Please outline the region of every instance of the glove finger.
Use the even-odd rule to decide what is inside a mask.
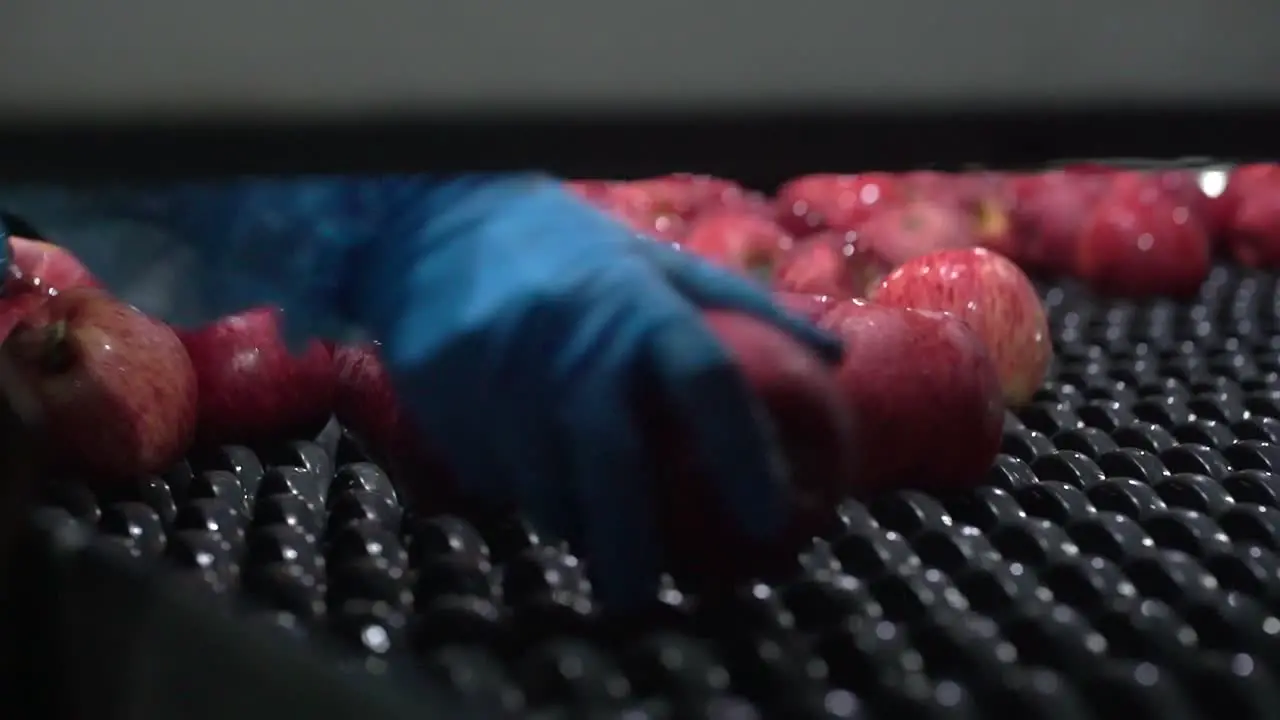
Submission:
[[[565,449],[567,435],[557,417],[546,417],[547,409],[555,406],[522,393],[513,395],[510,412],[520,415],[521,433],[508,437],[515,442],[509,443],[516,460],[510,470],[515,474],[511,479],[513,497],[522,511],[539,531],[575,546],[583,540],[572,495],[573,489],[568,481],[572,468]]]
[[[574,476],[588,560],[598,597],[610,608],[628,610],[652,598],[657,590],[661,566],[651,487],[651,474],[642,440],[630,422],[624,420],[600,424],[600,417],[626,418],[631,412],[622,388],[610,389],[615,380],[601,376],[598,382],[587,382],[576,406],[569,411],[576,422],[594,426],[592,430],[579,429],[579,437],[584,438],[574,459]]]
[[[630,610],[656,596],[662,563],[652,491],[652,470],[630,400],[645,359],[644,346],[653,323],[665,313],[661,306],[676,307],[680,298],[649,291],[621,295],[613,310],[598,305],[577,336],[587,341],[580,349],[565,356],[579,358],[561,367],[563,382],[570,390],[562,414],[568,435],[564,446],[572,448],[572,475],[590,571],[598,596],[611,610]]]
[[[483,381],[493,377],[496,370],[490,363],[497,354],[482,346],[464,342],[440,351],[433,351],[429,360],[417,353],[383,353],[397,396],[418,427],[454,473],[458,488],[464,495],[488,502],[499,503],[512,499],[511,481],[516,468],[512,460],[517,457],[522,430],[514,416],[506,413],[488,413],[481,419],[468,412],[472,408],[504,407],[493,383]],[[412,347],[412,343],[397,343],[401,346]]]
[[[843,349],[839,340],[816,327],[812,323],[777,306],[770,297],[767,291],[751,281],[709,263],[702,259],[666,245],[649,242],[642,252],[654,261],[674,287],[691,302],[701,307],[737,310],[757,317],[778,327],[814,350],[828,362],[838,362]]]
[[[683,322],[670,324],[654,334],[648,350],[663,398],[678,416],[686,420],[685,432],[690,434],[700,462],[721,497],[746,532],[759,538],[770,538],[784,523],[788,485],[773,430],[764,410],[731,358],[693,310]]]
[[[508,428],[503,445],[511,455],[511,477],[505,479],[518,506],[539,531],[577,547],[583,537],[574,496],[572,454],[574,434],[557,412],[566,395],[559,377],[572,378],[573,368],[560,366],[574,351],[575,335],[588,328],[577,319],[582,315],[573,307],[565,307],[565,299],[550,293],[538,303],[519,303],[492,326],[493,335],[504,339],[482,360],[489,375],[484,384],[494,401],[502,404],[491,406],[503,415],[503,427]],[[576,307],[577,297],[571,294],[569,302]]]
[[[463,495],[490,505],[514,502],[539,530],[573,542],[574,510],[568,496],[567,471],[559,429],[544,416],[552,406],[542,383],[529,383],[525,364],[543,350],[521,345],[546,338],[544,334],[507,332],[495,324],[482,336],[441,347],[430,346],[423,354],[402,349],[387,360],[400,400],[455,474],[458,489]],[[412,338],[400,337],[396,348],[413,348]]]

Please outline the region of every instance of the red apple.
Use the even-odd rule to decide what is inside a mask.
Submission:
[[[1012,261],[984,247],[937,252],[914,259],[891,272],[873,293],[872,300],[878,304],[948,313],[968,324],[985,343],[997,370],[1005,402],[1013,408],[1025,404],[1044,381],[1052,354],[1051,337],[1044,308],[1032,283]]]
[[[665,537],[670,540],[669,562],[675,575],[701,590],[723,589],[744,578],[768,576],[786,566],[804,541],[825,531],[828,511],[851,487],[857,442],[853,420],[841,403],[832,369],[780,330],[746,315],[711,311],[704,316],[711,330],[722,341],[757,394],[773,427],[791,487],[789,522],[777,541],[763,542],[748,539],[726,513],[713,485],[700,476],[694,454],[684,440],[679,419],[655,402],[660,395],[645,392],[642,407],[658,465],[657,501]]]
[[[971,488],[983,480],[1000,448],[1004,410],[996,367],[982,340],[963,322],[946,314],[886,306],[853,300],[841,302],[826,315],[820,325],[845,340],[845,352],[838,376],[842,398],[858,420],[861,455],[857,477],[857,494],[863,496],[903,488],[944,491]]]
[[[17,237],[10,237],[11,258],[10,277],[7,282],[6,293],[14,286],[26,287],[46,294],[76,287],[97,287],[101,284],[73,253],[57,245],[48,242]]]
[[[326,423],[333,409],[334,383],[330,353],[321,341],[312,341],[302,352],[295,354],[287,348],[280,334],[280,312],[272,308],[258,308],[220,319],[204,327],[179,333],[196,371],[200,393],[198,439],[204,445],[233,443],[259,445],[285,438],[313,433]]]
[[[1117,165],[1098,161],[1078,161],[1062,165],[1058,170],[1073,175],[1106,178],[1125,171]]]
[[[602,189],[594,188],[590,190],[590,202],[637,232],[663,241],[674,242],[682,238],[687,228],[687,222],[681,213],[684,207],[670,202],[668,198],[656,196],[645,189],[628,183],[614,183]]]
[[[1230,205],[1222,211],[1230,213],[1225,234],[1225,242],[1232,256],[1239,262],[1250,267],[1270,269],[1280,268],[1280,165],[1256,164],[1238,168],[1231,176],[1228,187],[1230,194],[1220,202]]]
[[[572,180],[565,182],[565,187],[572,193],[593,204],[601,205],[606,202],[610,192],[617,183],[603,180]]]
[[[958,202],[961,186],[957,175],[951,173],[929,170],[920,170],[905,173],[899,177],[900,186],[906,199],[915,200],[924,200],[947,203]]]
[[[974,235],[977,244],[1011,257],[1019,248],[1018,238],[1013,219],[1016,197],[1008,177],[1001,174],[988,172],[961,174],[961,196],[962,206],[970,216]]]
[[[998,191],[1000,186],[998,174],[986,172],[963,172],[957,173],[926,170],[908,172],[900,176],[899,180],[904,200],[920,200],[961,205],[968,205],[980,198]]]
[[[15,324],[44,299],[60,291],[80,287],[98,287],[99,283],[74,254],[64,248],[47,242],[17,237],[9,237],[11,261],[0,298],[0,341],[7,336]]]
[[[767,284],[773,281],[777,269],[794,246],[793,237],[772,221],[757,216],[732,213],[715,213],[706,216],[697,221],[681,245],[683,249],[717,264]]]
[[[830,296],[798,293],[783,291],[773,292],[773,298],[776,303],[787,311],[804,318],[813,323],[818,323],[840,299]]]
[[[652,198],[673,208],[687,221],[691,221],[702,215],[709,213],[729,212],[769,217],[771,209],[768,200],[762,194],[750,191],[733,181],[710,176],[686,173],[679,173],[630,182],[629,187],[646,193]]]
[[[48,459],[58,469],[76,474],[88,483],[110,484],[143,474],[163,472],[188,450],[196,426],[197,384],[191,361],[172,329],[97,289],[80,287],[63,291],[35,307],[14,329],[4,346],[20,378],[39,400],[55,454]]]
[[[1020,176],[1011,179],[1015,200],[1012,218],[1016,240],[1014,249],[1007,255],[1030,269],[1052,275],[1073,274],[1078,237],[1092,207],[1107,189],[1107,181],[1097,176],[1054,171]]]
[[[1144,173],[1126,172],[1113,175],[1108,191],[1094,206],[1082,230],[1076,249],[1077,275],[1101,292],[1136,297],[1163,295],[1183,296],[1194,294],[1208,273],[1211,259],[1211,244],[1204,229],[1186,204],[1170,196],[1154,179]]]
[[[729,212],[766,218],[771,216],[771,207],[765,198],[730,181],[708,176],[689,174],[674,174],[666,176],[623,182],[576,181],[568,185],[572,191],[613,215],[641,233],[670,242],[680,241],[696,219],[710,213]]]
[[[970,220],[956,205],[936,201],[918,200],[882,211],[867,221],[859,232],[859,239],[869,251],[873,252],[892,266],[897,266],[915,257],[939,250],[970,247],[977,244]]]
[[[933,171],[917,171],[904,175],[903,182],[908,198],[955,207],[967,217],[974,243],[1008,254],[1014,251],[1016,238],[1011,215],[1014,204],[1013,190],[1003,174],[991,172],[944,173]]]
[[[1212,235],[1218,232],[1218,228],[1209,224],[1213,217],[1209,212],[1210,201],[1200,185],[1200,170],[1192,168],[1176,168],[1149,172],[1150,179],[1173,201],[1190,210],[1195,220],[1204,230]]]
[[[803,237],[823,230],[854,231],[881,209],[897,203],[903,195],[897,177],[887,173],[864,173],[856,175],[816,174],[793,179],[779,189],[775,203],[779,223],[796,237]]]
[[[775,288],[781,291],[818,295],[829,295],[842,298],[861,297],[890,270],[891,266],[859,240],[858,234],[829,231],[812,236],[796,246],[782,260],[775,274]]]
[[[332,361],[335,374],[334,413],[340,422],[370,446],[387,450],[397,447],[407,419],[403,416],[388,374],[379,357],[380,344],[371,342],[351,345],[336,344],[332,351]]]
[[[334,413],[340,422],[360,439],[374,456],[388,468],[400,489],[409,495],[406,499],[417,511],[429,513],[442,511],[455,502],[454,485],[438,455],[428,448],[428,439],[402,410],[388,373],[379,356],[379,342],[335,345],[332,357],[335,378]]]
[[[10,334],[16,326],[36,308],[52,297],[41,292],[25,291],[20,291],[0,297],[0,342]]]
[[[6,337],[16,323],[46,298],[60,291],[80,287],[100,287],[99,282],[73,253],[59,246],[43,241],[10,236],[11,261],[0,297],[0,342]]]

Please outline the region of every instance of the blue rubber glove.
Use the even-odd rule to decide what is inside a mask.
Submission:
[[[205,297],[200,311],[213,314],[264,301],[283,306],[290,330],[299,338],[355,325],[383,340],[384,358],[406,406],[458,474],[464,490],[492,501],[515,501],[540,528],[585,549],[600,598],[621,609],[653,595],[659,574],[660,557],[645,449],[629,401],[639,378],[656,379],[665,403],[686,420],[694,446],[730,511],[750,534],[765,538],[778,531],[783,520],[775,448],[746,383],[700,318],[701,308],[736,309],[768,320],[831,358],[839,353],[838,344],[800,320],[784,314],[755,285],[657,242],[641,238],[579,201],[548,180],[519,177],[468,177],[445,182],[420,177],[370,180],[324,179],[303,183],[255,181],[127,198],[95,205],[133,208],[135,215],[156,218],[203,254],[202,276],[217,293]]]

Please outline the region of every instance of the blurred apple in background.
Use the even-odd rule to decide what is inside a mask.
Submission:
[[[796,237],[801,238],[825,230],[848,231],[860,229],[861,225],[883,208],[894,205],[903,198],[899,179],[892,174],[872,172],[854,175],[820,174],[799,177],[786,183],[778,190],[775,205],[779,223]]]
[[[766,284],[773,282],[777,271],[795,245],[793,237],[772,220],[753,215],[724,212],[711,214],[699,219],[680,245],[686,251]]]
[[[644,188],[625,183],[615,183],[592,198],[592,203],[639,233],[658,239],[673,242],[681,240],[687,228],[687,220],[681,213],[682,205],[669,197],[652,193]]]
[[[1093,206],[1107,190],[1108,180],[1103,176],[1052,171],[1014,176],[1010,182],[1015,199],[1012,216],[1016,241],[1010,256],[1031,271],[1051,275],[1070,274],[1074,269],[1078,239]]]
[[[1255,164],[1240,167],[1233,171],[1217,202],[1216,210],[1228,218],[1223,232],[1225,244],[1232,258],[1244,265],[1257,268],[1280,268],[1280,166],[1268,164]]]
[[[839,303],[840,299],[829,296],[780,291],[773,293],[773,298],[781,307],[814,323],[818,322],[834,307]]]
[[[1208,273],[1211,259],[1211,241],[1193,210],[1162,187],[1159,178],[1140,172],[1124,172],[1112,176],[1107,192],[1095,203],[1080,233],[1075,258],[1075,274],[1101,292],[1128,297],[1185,296],[1194,294]]]
[[[786,255],[777,270],[773,286],[780,291],[813,295],[827,295],[844,299],[866,296],[868,290],[893,267],[877,254],[866,247],[868,243],[862,241],[858,233],[826,231],[807,238]]]
[[[977,243],[970,219],[958,206],[949,202],[921,199],[880,211],[864,223],[857,235],[864,248],[881,258],[891,266],[897,266],[916,257],[940,250],[970,247]]]

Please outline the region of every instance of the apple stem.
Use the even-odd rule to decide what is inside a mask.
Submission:
[[[66,321],[60,321],[50,325],[45,331],[42,356],[42,365],[45,370],[53,374],[59,374],[69,371],[74,363],[74,352],[67,336],[68,327]]]

